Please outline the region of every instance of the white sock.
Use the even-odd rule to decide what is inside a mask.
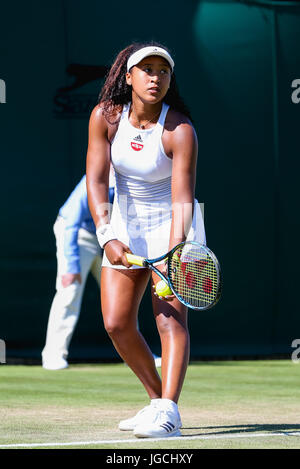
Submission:
[[[169,399],[165,398],[161,398],[163,399],[160,399],[160,408],[167,410],[171,410],[177,413],[178,413],[178,408],[177,404],[173,401]]]
[[[161,398],[153,398],[152,400],[151,398],[150,405],[153,406],[158,406],[156,405],[160,404]]]

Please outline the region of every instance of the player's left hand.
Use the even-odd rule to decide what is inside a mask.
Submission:
[[[161,279],[154,271],[152,274],[153,283],[152,287],[154,296],[160,299],[160,300],[171,301],[175,298],[175,294],[163,296],[159,296],[156,291],[156,285]],[[168,264],[164,263],[156,267],[160,270],[166,277],[167,273],[167,265]]]

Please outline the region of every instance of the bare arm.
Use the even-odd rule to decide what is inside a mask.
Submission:
[[[173,157],[172,172],[172,219],[169,246],[169,250],[181,242],[185,240],[190,228],[193,218],[194,198],[196,175],[196,170],[198,147],[197,137],[194,129],[190,123],[185,121],[177,125],[170,138],[168,148]],[[172,301],[175,295],[169,295],[162,298],[165,301]],[[165,272],[167,266],[161,266],[161,270]],[[153,285],[154,295],[158,296],[155,291],[155,285]]]
[[[89,124],[89,139],[87,157],[86,169],[87,191],[89,207],[97,230],[100,226],[110,224],[109,185],[110,159],[110,143],[108,137],[108,125],[100,107],[96,106],[92,112]],[[107,242],[104,246],[105,252],[110,263],[114,265],[123,265],[127,267],[131,266],[126,259],[125,252],[131,252],[127,246],[117,239],[114,239]]]
[[[109,223],[109,200],[108,196],[109,184],[110,156],[110,143],[108,139],[108,130],[107,123],[103,115],[100,107],[96,106],[92,112],[89,124],[89,136],[87,156],[86,169],[87,191],[89,207],[95,224],[97,228],[102,225]]]
[[[170,250],[177,244],[185,240],[191,226],[193,217],[194,201],[198,147],[197,137],[193,126],[187,122],[183,122],[174,131],[172,136],[171,143],[173,156],[172,179],[172,220],[169,247]]]

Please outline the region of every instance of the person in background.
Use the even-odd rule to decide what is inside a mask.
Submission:
[[[42,352],[42,367],[48,370],[58,370],[67,368],[69,347],[80,314],[81,304],[86,282],[89,272],[93,275],[100,288],[100,276],[102,260],[102,250],[99,245],[96,234],[96,229],[88,206],[86,184],[86,175],[84,175],[60,210],[53,228],[56,239],[57,259],[56,293],[53,300],[49,315],[45,345]],[[109,199],[112,204],[114,196],[114,173],[111,169],[109,185]],[[160,366],[160,357],[154,356],[156,366]]]

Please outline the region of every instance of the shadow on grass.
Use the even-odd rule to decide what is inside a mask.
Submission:
[[[182,427],[182,430],[201,430],[201,432],[189,434],[185,434],[186,437],[196,436],[221,435],[243,433],[256,433],[261,432],[274,433],[278,433],[282,432],[284,434],[299,432],[300,437],[300,423],[298,424],[259,424],[241,425],[219,426],[197,427]]]

